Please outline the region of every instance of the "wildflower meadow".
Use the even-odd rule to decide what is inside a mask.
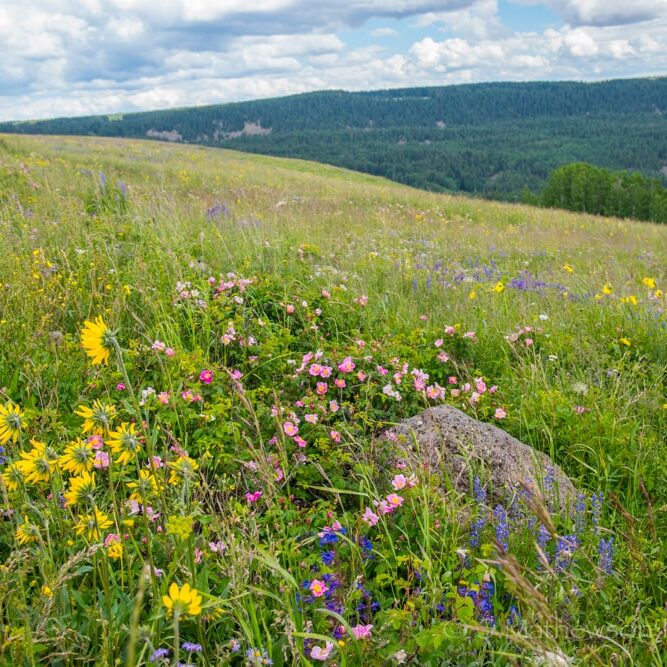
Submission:
[[[0,665],[429,665],[663,665],[667,660],[667,312],[667,227],[419,192],[381,179],[318,165],[188,146],[113,139],[0,137],[0,491]],[[471,459],[466,494],[392,432],[397,422],[445,402],[481,421],[495,424],[557,462],[579,490],[573,503],[561,507],[552,469],[507,489],[494,489],[487,471]]]

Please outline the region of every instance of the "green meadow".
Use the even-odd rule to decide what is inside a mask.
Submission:
[[[667,226],[433,194],[334,167],[192,146],[97,138],[0,136],[0,503],[0,665],[100,665],[663,665],[667,660],[667,484]],[[555,501],[550,472],[499,497],[484,469],[471,462],[467,495],[391,436],[392,425],[444,401],[551,456],[582,493],[563,511]]]

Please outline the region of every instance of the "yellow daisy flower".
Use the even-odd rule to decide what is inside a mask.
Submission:
[[[65,451],[59,458],[59,462],[63,470],[71,473],[80,475],[84,472],[92,470],[95,457],[95,453],[91,444],[78,439],[72,442],[66,447]]]
[[[57,456],[52,448],[39,441],[32,439],[31,443],[33,447],[30,451],[20,453],[21,460],[16,462],[16,466],[23,475],[27,484],[35,484],[43,482],[49,482],[53,471],[57,463]]]
[[[201,606],[202,598],[196,589],[191,588],[188,582],[179,588],[175,581],[169,586],[169,595],[164,595],[162,599],[165,606],[169,614],[178,614],[179,616],[185,614],[196,616],[201,613]]]
[[[655,289],[656,284],[654,278],[650,277],[644,277],[642,281],[643,285],[644,285],[650,289]]]
[[[84,470],[80,476],[70,478],[68,490],[64,494],[65,502],[67,506],[74,506],[90,499],[95,488],[95,473],[90,473]]]
[[[23,415],[20,407],[9,400],[5,405],[0,405],[0,445],[5,445],[8,441],[16,442],[20,436],[23,424]]]
[[[82,428],[84,433],[90,432],[97,435],[106,435],[109,431],[116,413],[116,408],[112,405],[104,404],[99,400],[94,400],[92,407],[80,405],[75,412],[75,414],[84,418],[84,422]]]
[[[199,466],[195,460],[186,456],[181,456],[174,463],[170,464],[171,472],[170,470],[169,484],[176,485],[180,483],[185,479],[194,479]]]
[[[77,535],[86,535],[87,539],[92,542],[98,542],[101,538],[101,532],[111,527],[113,523],[108,516],[101,512],[98,508],[94,508],[93,514],[89,514],[83,515],[79,518],[79,522],[73,527]]]
[[[81,333],[81,343],[87,354],[91,359],[93,364],[96,365],[103,363],[107,363],[111,352],[113,335],[108,329],[101,316],[98,316],[93,322],[86,320]]]
[[[26,519],[24,522],[17,527],[15,534],[16,539],[20,545],[24,545],[38,541],[39,535],[39,530],[37,526],[31,523]]]
[[[108,556],[112,559],[118,559],[122,558],[124,552],[124,548],[122,543],[118,541],[114,541],[108,546],[107,551]]]
[[[15,463],[11,463],[6,468],[1,477],[2,482],[8,491],[16,491],[26,481],[23,474]]]
[[[116,431],[111,432],[107,441],[108,446],[114,454],[114,459],[123,465],[135,459],[141,448],[141,442],[136,433],[136,425],[133,423],[122,423]]]
[[[159,489],[159,484],[155,477],[150,470],[143,469],[139,471],[139,477],[137,481],[129,482],[126,486],[134,492],[130,495],[130,500],[134,500],[142,504],[147,504],[150,498],[156,495]]]

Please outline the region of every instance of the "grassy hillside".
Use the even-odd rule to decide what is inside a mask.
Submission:
[[[435,191],[463,191],[500,199],[519,199],[525,187],[538,191],[553,168],[573,162],[586,162],[605,168],[635,170],[656,178],[667,164],[667,77],[590,83],[566,82],[492,83],[351,93],[340,91],[319,92],[266,100],[151,112],[0,124],[0,132],[5,132],[150,138],[233,148],[259,153],[315,160],[386,177],[406,184]]]
[[[665,600],[667,377],[666,325],[667,227],[430,194],[333,167],[205,148],[113,139],[3,136],[0,142],[0,423],[2,506],[0,587],[2,664],[224,664],[450,665],[560,664],[661,664],[667,649]],[[469,495],[454,492],[450,481],[401,450],[401,443],[375,437],[393,424],[443,400],[505,429],[559,463],[583,492],[570,512],[557,510],[548,474],[501,502],[492,501],[487,472],[471,462]]]

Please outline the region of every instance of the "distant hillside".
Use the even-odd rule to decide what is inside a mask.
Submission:
[[[142,138],[220,146],[252,152],[309,159],[379,175],[414,186],[439,191],[463,191],[500,199],[518,199],[523,189],[540,189],[553,169],[572,162],[585,162],[606,168],[638,170],[648,176],[664,178],[667,167],[667,77],[589,83],[559,82],[479,84],[352,93],[339,91],[321,92],[257,101],[140,113],[58,119],[33,122],[0,123],[0,132],[91,135]]]

